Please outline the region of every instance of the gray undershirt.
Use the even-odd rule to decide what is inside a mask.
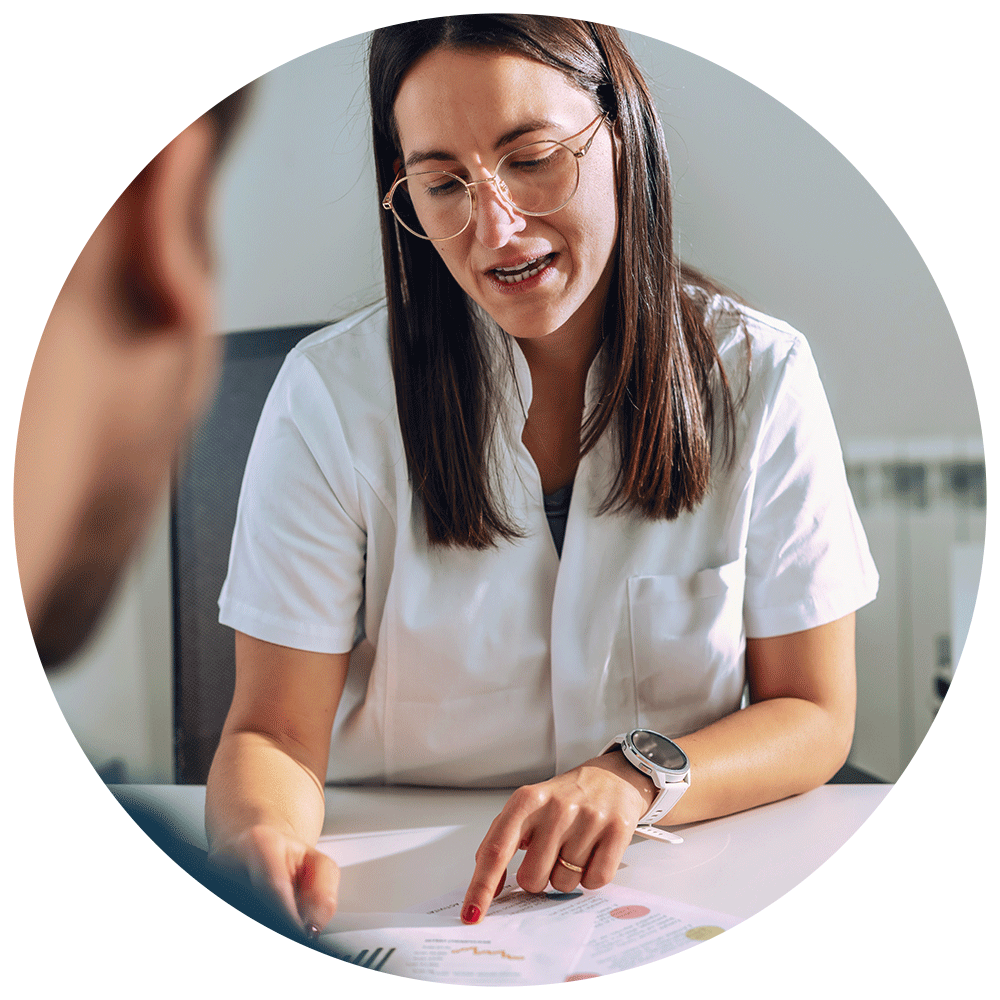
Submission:
[[[560,557],[562,549],[566,525],[571,499],[573,483],[571,482],[551,494],[543,497],[545,511],[555,546]]]

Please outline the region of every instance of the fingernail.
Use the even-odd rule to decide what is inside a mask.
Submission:
[[[320,933],[320,929],[317,925],[310,923],[305,925],[305,934],[308,940],[314,940],[318,939]]]
[[[307,889],[311,888],[315,880],[315,876],[314,865],[311,858],[307,856],[303,861],[296,876],[296,883],[299,889]]]
[[[465,908],[462,913],[462,919],[464,923],[473,924],[479,921],[481,914],[479,907],[470,903]]]
[[[506,872],[502,875],[498,885],[494,893],[494,898],[496,898],[502,891],[505,885],[506,877]]]

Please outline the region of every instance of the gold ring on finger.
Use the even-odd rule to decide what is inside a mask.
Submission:
[[[557,858],[557,863],[576,873],[581,873],[584,871],[584,867],[572,864],[564,859],[560,854]]]

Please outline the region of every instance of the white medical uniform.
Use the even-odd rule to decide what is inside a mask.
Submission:
[[[736,459],[728,468],[717,460],[709,493],[696,510],[671,521],[649,521],[631,514],[596,514],[615,472],[610,434],[579,462],[560,560],[546,522],[539,474],[520,438],[532,388],[521,350],[514,348],[515,372],[506,379],[498,452],[507,502],[526,537],[484,551],[429,547],[420,506],[409,486],[390,367],[385,307],[379,304],[309,336],[288,355],[265,405],[248,460],[221,607],[221,622],[261,640],[310,651],[354,652],[330,752],[328,781],[378,781],[446,785],[510,787],[559,773],[598,753],[612,736],[637,725],[680,737],[738,709],[744,687],[744,639],[791,633],[835,620],[874,599],[878,577],[846,481],[839,444],[822,386],[805,339],[785,324],[717,298],[709,303],[724,364],[737,394],[744,388],[748,330],[753,362],[746,398],[737,416]],[[590,401],[597,384],[595,363],[586,386]]]

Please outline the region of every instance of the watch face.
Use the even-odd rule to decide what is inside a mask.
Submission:
[[[630,735],[631,742],[637,751],[654,763],[657,767],[672,771],[687,771],[689,763],[684,753],[675,743],[659,734],[648,730],[635,730]]]

